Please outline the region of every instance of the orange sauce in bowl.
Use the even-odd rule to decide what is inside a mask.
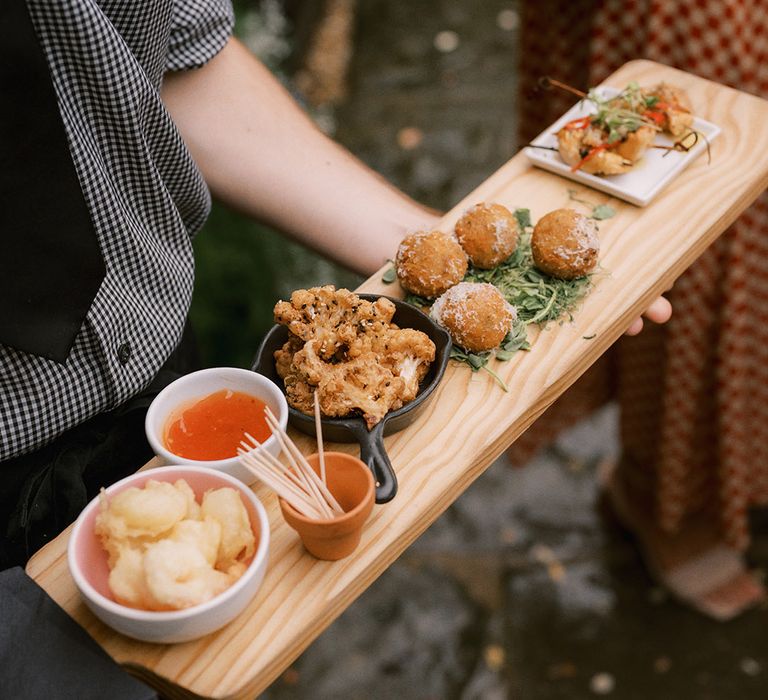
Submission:
[[[262,443],[270,437],[271,432],[264,415],[265,403],[256,397],[245,393],[224,389],[209,395],[174,413],[169,419],[164,432],[164,442],[166,449],[182,458],[198,460],[217,460],[235,457],[246,432]]]

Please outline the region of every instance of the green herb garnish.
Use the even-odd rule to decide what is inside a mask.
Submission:
[[[466,364],[475,372],[483,370],[490,374],[499,384],[506,393],[508,388],[505,382],[494,371],[486,366],[492,354],[491,352],[483,353],[479,354],[475,353],[469,353],[454,345],[451,350],[450,358]]]
[[[516,251],[508,260],[492,270],[481,270],[471,267],[463,280],[471,282],[487,282],[495,285],[510,304],[516,307],[521,322],[545,325],[564,316],[572,318],[571,313],[591,287],[591,277],[587,276],[571,280],[563,280],[551,277],[535,268],[530,249],[530,231],[522,231]]]
[[[514,355],[514,351],[500,350],[495,351],[495,358],[499,361],[509,361],[512,357]]]
[[[509,359],[508,357],[500,357],[500,353],[507,353],[511,354],[519,350],[527,351],[531,348],[527,338],[527,324],[518,317],[513,324],[512,330],[510,331],[500,345],[500,350],[496,352],[496,359],[502,360]]]
[[[601,204],[596,206],[592,209],[591,218],[598,220],[602,220],[611,218],[616,215],[616,211],[609,205],[605,204]]]
[[[453,344],[450,355],[451,359],[467,364],[474,373],[481,370],[488,372],[504,390],[508,391],[506,384],[488,365],[489,360],[509,361],[515,352],[530,350],[527,334],[527,326],[532,323],[544,326],[550,322],[566,318],[572,320],[572,313],[588,292],[592,285],[591,275],[571,280],[563,280],[546,275],[534,267],[530,246],[531,230],[530,210],[517,208],[514,213],[521,230],[517,247],[511,257],[492,270],[482,270],[471,266],[462,281],[471,282],[490,283],[497,287],[508,302],[517,309],[517,317],[510,331],[496,350],[484,353],[470,353]],[[433,301],[412,293],[405,296],[405,302],[421,309],[430,307]],[[597,205],[609,209],[608,205]]]
[[[414,294],[408,293],[404,299],[405,302],[413,306],[422,310],[428,308],[433,304],[432,300]]]
[[[597,111],[592,117],[592,123],[599,126],[608,133],[608,143],[613,144],[626,138],[628,134],[638,130],[642,126],[646,125],[656,127],[655,123],[643,114],[648,108],[647,100],[637,82],[630,82],[623,91],[611,98],[603,98],[598,91],[592,88],[587,95],[587,99],[595,105]]]
[[[386,284],[390,284],[396,281],[397,277],[396,271],[394,265],[392,265],[386,270],[382,276],[381,281]]]
[[[530,210],[526,208],[519,208],[515,210],[514,215],[516,219],[521,230],[523,230],[531,226],[532,226],[530,212]]]
[[[597,220],[603,220],[611,218],[616,215],[616,210],[608,204],[596,204],[588,200],[577,197],[578,191],[574,189],[569,189],[567,190],[570,200],[583,204],[591,208],[590,218]]]

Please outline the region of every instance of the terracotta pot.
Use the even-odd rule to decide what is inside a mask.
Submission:
[[[326,478],[328,488],[346,513],[336,518],[324,520],[310,518],[300,513],[284,500],[279,498],[281,511],[286,521],[299,535],[307,551],[317,558],[332,561],[344,558],[353,552],[359,543],[363,526],[372,511],[375,495],[375,485],[372,473],[365,463],[349,454],[338,452],[325,452]],[[318,454],[308,455],[307,460],[314,470],[320,474]]]

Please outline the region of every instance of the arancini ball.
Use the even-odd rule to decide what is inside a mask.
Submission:
[[[414,232],[408,235],[401,242],[396,255],[395,270],[400,283],[405,290],[417,295],[429,298],[435,298],[463,279],[468,267],[467,255],[454,238],[438,230]]]
[[[597,263],[599,250],[599,241],[596,223],[590,218],[572,209],[562,208],[548,213],[536,223],[531,238],[531,251],[535,265],[543,272],[559,279],[569,280],[584,276],[593,270]]]
[[[491,204],[479,203],[472,207],[460,218],[455,227],[456,237],[475,267],[483,269],[493,269],[513,254],[517,246],[519,233],[517,220],[507,208],[499,204]]]
[[[430,316],[441,326],[447,330],[455,344],[470,352],[484,352],[499,346],[509,331],[517,317],[517,310],[507,302],[501,293],[493,284],[462,282],[450,288],[436,300],[431,309]]]

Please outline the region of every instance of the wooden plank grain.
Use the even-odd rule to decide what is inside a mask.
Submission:
[[[26,569],[118,662],[171,697],[252,698],[272,682],[355,598],[475,480],[487,466],[612,344],[635,317],[682,273],[768,185],[768,102],[652,62],[634,60],[605,82],[620,88],[633,79],[646,86],[664,80],[689,90],[696,113],[722,127],[722,135],[712,146],[712,162],[701,156],[647,207],[642,210],[531,167],[523,154],[513,158],[445,215],[441,225],[448,230],[466,208],[480,200],[530,208],[534,219],[553,209],[569,205],[569,187],[588,200],[611,203],[617,216],[600,224],[602,274],[572,323],[556,324],[532,335],[532,350],[492,366],[510,387],[505,394],[487,373],[472,374],[465,366],[450,365],[429,406],[411,427],[384,440],[401,485],[397,497],[388,505],[376,507],[355,555],[338,563],[319,562],[304,553],[294,533],[283,522],[273,496],[257,488],[270,517],[272,540],[268,570],[261,590],[244,614],[221,631],[194,642],[168,646],[145,644],[124,638],[99,622],[81,603],[65,564],[66,532],[37,554]],[[398,285],[384,285],[377,273],[360,288],[364,291],[398,295]],[[332,445],[336,449],[355,453],[355,445]],[[312,448],[306,436],[295,436],[307,451]]]

